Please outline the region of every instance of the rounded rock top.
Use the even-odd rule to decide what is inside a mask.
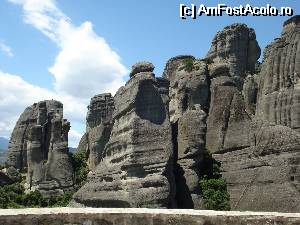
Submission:
[[[142,61],[137,63],[132,66],[132,70],[130,74],[130,77],[134,76],[136,74],[143,72],[153,72],[155,67],[151,62]]]

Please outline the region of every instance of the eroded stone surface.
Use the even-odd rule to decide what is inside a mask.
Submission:
[[[7,164],[21,170],[27,167],[27,143],[29,134],[31,127],[37,124],[37,122],[39,111],[38,104],[36,103],[31,106],[26,108],[19,118],[17,122],[11,135],[10,142],[8,148]],[[60,102],[53,100],[45,101],[45,105],[44,109],[46,115],[52,111],[58,113],[62,116],[63,110],[63,106]],[[46,118],[39,117],[41,121],[45,121]]]
[[[284,26],[284,30],[281,37],[274,40],[270,45],[266,47],[264,54],[264,61],[262,65],[262,69],[260,74],[258,98],[256,112],[256,117],[274,123],[290,127],[294,129],[300,129],[300,118],[299,114],[300,106],[299,102],[300,96],[300,40],[300,27],[299,16],[286,22]]]
[[[39,102],[27,108],[20,117],[15,127],[10,140],[7,164],[19,170],[27,169],[27,175],[26,179],[27,183],[25,186],[27,190],[33,190],[38,189],[43,195],[57,195],[62,194],[67,190],[71,190],[73,185],[73,167],[68,152],[68,133],[70,128],[70,124],[67,120],[63,119],[63,106],[60,102],[53,100]]]
[[[85,151],[87,156],[88,165],[90,170],[94,170],[99,163],[103,156],[105,146],[109,139],[112,127],[112,116],[114,108],[114,102],[113,98],[110,93],[106,93],[97,95],[92,98],[88,107],[88,111],[86,121],[87,119],[87,125],[86,132],[83,137],[82,137],[78,147],[77,146],[77,151]]]
[[[173,163],[173,148],[171,130],[167,109],[163,98],[164,88],[161,81],[158,82],[153,76],[152,72],[142,72],[137,76],[133,76],[125,85],[119,89],[114,98],[115,104],[115,110],[113,116],[114,123],[109,140],[105,147],[101,161],[91,175],[89,176],[88,181],[74,196],[74,201],[72,205],[82,204],[86,206],[103,207],[158,207],[162,208],[173,207],[174,196],[175,192],[174,188]]]
[[[226,27],[221,31],[217,33],[212,42],[212,46],[206,56],[206,58],[216,63],[221,64],[225,63],[229,65],[231,76],[244,76],[246,71],[253,72],[255,68],[255,64],[260,55],[260,48],[256,40],[256,36],[255,32],[252,28],[248,28],[246,24],[240,24],[236,23]]]
[[[66,191],[72,190],[73,186],[73,166],[69,155],[68,140],[68,133],[70,129],[70,124],[67,120],[62,118],[62,111],[53,111],[47,112],[47,103],[44,101],[36,104],[38,114],[36,123],[38,124],[32,126],[29,131],[27,146],[27,175],[26,180],[27,184],[25,186],[27,190],[39,190],[44,195],[61,195]]]

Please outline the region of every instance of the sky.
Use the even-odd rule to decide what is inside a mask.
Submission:
[[[156,66],[155,71],[156,76],[160,76],[168,59],[177,55],[188,54],[200,58],[204,57],[210,47],[214,35],[225,26],[237,22],[246,24],[255,29],[259,44],[262,49],[281,33],[283,23],[289,17],[231,17],[227,16],[217,17],[202,16],[194,20],[190,19],[182,20],[179,16],[179,4],[189,4],[215,6],[221,3],[231,6],[236,6],[249,4],[253,6],[264,6],[268,4],[277,7],[288,6],[293,8],[295,15],[300,13],[300,5],[298,0],[237,0],[233,1],[199,0],[188,1],[180,0],[153,0],[149,1],[133,0],[6,0],[0,0],[0,137],[9,138],[12,130],[19,116],[27,106],[39,101],[47,99],[55,99],[61,101],[64,105],[64,115],[71,123],[71,129],[69,133],[69,143],[70,147],[76,147],[85,130],[85,120],[87,109],[90,99],[93,95],[108,92],[115,93],[128,79],[131,66],[138,61],[150,61]]]

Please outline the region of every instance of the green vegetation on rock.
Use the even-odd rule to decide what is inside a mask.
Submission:
[[[230,202],[229,204],[230,197],[227,191],[227,185],[220,172],[220,166],[216,159],[215,161],[210,153],[206,153],[204,159],[204,165],[202,169],[201,179],[200,182],[200,186],[204,200],[204,207],[209,210],[230,210]]]
[[[192,59],[185,59],[183,62],[185,66],[185,71],[190,72],[194,69],[194,60]]]
[[[85,151],[81,150],[79,150],[74,153],[70,153],[71,159],[72,157],[72,162],[74,170],[74,181],[75,189],[77,190],[82,186],[84,185],[87,179],[87,175],[89,171],[86,158],[86,154]]]
[[[65,193],[64,195],[60,196],[43,197],[41,193],[37,190],[29,193],[26,193],[22,184],[18,182],[16,182],[16,183],[0,187],[0,208],[21,208],[32,207],[30,208],[37,207],[62,207],[67,206],[67,205],[71,199],[72,195],[72,193]]]
[[[37,190],[25,194],[24,186],[22,181],[16,182],[12,184],[0,186],[0,208],[21,208],[32,207],[30,208],[39,207],[63,207],[67,206],[71,199],[74,192],[68,192],[61,196],[57,196],[45,197]],[[78,190],[86,181],[88,172],[88,168],[84,151],[78,151],[74,153],[70,153],[71,158],[74,169],[74,191]]]

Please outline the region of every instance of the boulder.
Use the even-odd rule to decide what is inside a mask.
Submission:
[[[139,73],[141,73],[146,72],[144,73],[150,72],[152,73],[153,72],[155,68],[153,64],[151,62],[147,62],[143,61],[144,62],[139,62],[135,64],[132,66],[132,70],[130,74],[130,78],[131,77]]]

